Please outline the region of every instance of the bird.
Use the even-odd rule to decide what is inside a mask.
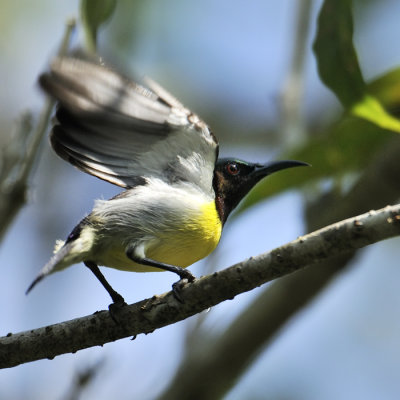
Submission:
[[[27,289],[27,293],[46,276],[81,262],[89,268],[107,291],[115,305],[125,304],[125,300],[108,282],[98,266],[104,266],[126,271],[145,272],[166,270],[177,274],[180,279],[177,284],[188,284],[196,279],[186,267],[204,258],[216,248],[228,217],[238,204],[259,181],[271,174],[284,169],[309,165],[303,161],[288,160],[268,162],[263,164],[247,162],[237,158],[219,158],[218,140],[207,124],[155,81],[145,77],[140,84],[106,65],[102,60],[79,56],[66,55],[53,58],[48,71],[39,76],[39,85],[44,92],[56,101],[56,111],[49,137],[51,145],[57,155],[82,171],[123,188],[122,192],[108,200],[96,200],[92,211],[79,222],[64,241],[57,241],[53,255]]]

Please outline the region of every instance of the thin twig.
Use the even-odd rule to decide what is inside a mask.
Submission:
[[[31,114],[27,112],[22,114],[18,122],[17,127],[11,137],[11,139],[1,152],[1,159],[4,160],[1,166],[0,177],[0,240],[19,211],[26,201],[27,182],[39,150],[41,141],[47,130],[48,123],[52,109],[54,104],[53,100],[47,99],[41,113],[35,131],[31,127]],[[71,35],[75,25],[75,21],[71,19],[67,22],[66,29],[62,42],[60,46],[59,54],[64,54],[67,50]]]
[[[282,90],[281,99],[281,111],[282,131],[285,135],[285,145],[292,147],[299,145],[304,140],[304,120],[302,116],[303,93],[304,87],[304,69],[307,52],[307,43],[313,0],[301,0],[297,5],[296,24],[292,56],[287,77]]]

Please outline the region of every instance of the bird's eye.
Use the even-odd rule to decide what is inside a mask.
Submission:
[[[234,176],[238,175],[240,171],[239,166],[235,163],[228,163],[226,167],[227,172],[231,175]]]

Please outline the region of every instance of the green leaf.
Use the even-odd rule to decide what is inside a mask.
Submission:
[[[388,129],[393,131],[400,132],[400,120],[396,118],[388,113],[386,111],[380,102],[374,97],[366,94],[361,101],[354,104],[351,109],[352,114],[359,117],[370,121],[385,129]]]
[[[379,99],[380,103],[394,114],[400,112],[400,68],[396,68],[384,74],[368,84],[368,92],[372,94]]]
[[[81,0],[81,19],[85,35],[86,45],[88,51],[95,53],[97,45],[97,34],[99,27],[111,17],[113,13],[116,6],[116,0]]]
[[[325,0],[319,15],[317,33],[313,48],[317,59],[318,66],[318,70],[321,80],[334,92],[341,102],[346,108],[351,106],[361,98],[362,98],[365,92],[365,85],[359,65],[357,55],[352,41],[353,33],[353,23],[350,0]]]
[[[343,115],[341,119],[328,127],[323,127],[321,132],[314,132],[310,140],[303,147],[278,157],[282,159],[295,159],[305,161],[311,164],[311,168],[300,168],[292,169],[275,174],[260,182],[249,194],[240,205],[237,214],[265,199],[286,190],[294,189],[308,183],[317,182],[323,179],[339,177],[348,173],[362,170],[370,161],[374,155],[392,136],[389,131],[383,129],[367,120],[353,117],[349,115]],[[385,74],[368,84],[368,89],[373,99],[379,99],[378,105],[384,104],[387,108],[400,113],[400,67]]]
[[[320,78],[336,95],[346,109],[355,116],[366,119],[382,128],[400,132],[400,121],[388,112],[376,97],[368,93],[368,89],[364,81],[353,42],[353,23],[351,7],[351,0],[325,0],[319,15],[317,34],[314,44],[314,50],[317,60]]]

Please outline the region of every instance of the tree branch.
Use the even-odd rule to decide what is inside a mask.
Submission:
[[[10,334],[0,339],[0,368],[5,368],[44,358],[53,358],[58,355],[100,345],[126,337],[143,333],[149,333],[161,327],[175,323],[246,291],[250,290],[272,280],[302,269],[315,263],[340,254],[345,254],[365,246],[400,234],[400,205],[386,207],[378,211],[373,211],[342,221],[301,237],[285,245],[237,264],[224,270],[203,277],[182,289],[183,304],[177,301],[171,292],[135,303],[120,310],[117,316],[120,323],[116,324],[107,311],[98,312],[92,315],[45,327],[16,334]]]
[[[298,273],[289,275],[277,280],[248,305],[224,331],[204,340],[200,337],[182,361],[174,378],[159,398],[164,400],[173,399],[191,399],[194,395],[209,399],[221,399],[230,390],[255,357],[259,356],[267,344],[271,342],[288,321],[323,289],[337,273],[341,271],[353,257],[356,250],[325,259]],[[400,185],[398,177],[400,173],[400,165],[397,160],[400,149],[400,141],[396,134],[395,139],[389,141],[369,162],[358,181],[349,192],[342,194],[336,190],[322,196],[313,204],[307,207],[307,224],[310,231],[363,212],[369,209],[378,209],[387,204],[395,203],[399,196]],[[213,385],[204,385],[204,383],[212,380]],[[218,380],[212,379],[218,373]]]

